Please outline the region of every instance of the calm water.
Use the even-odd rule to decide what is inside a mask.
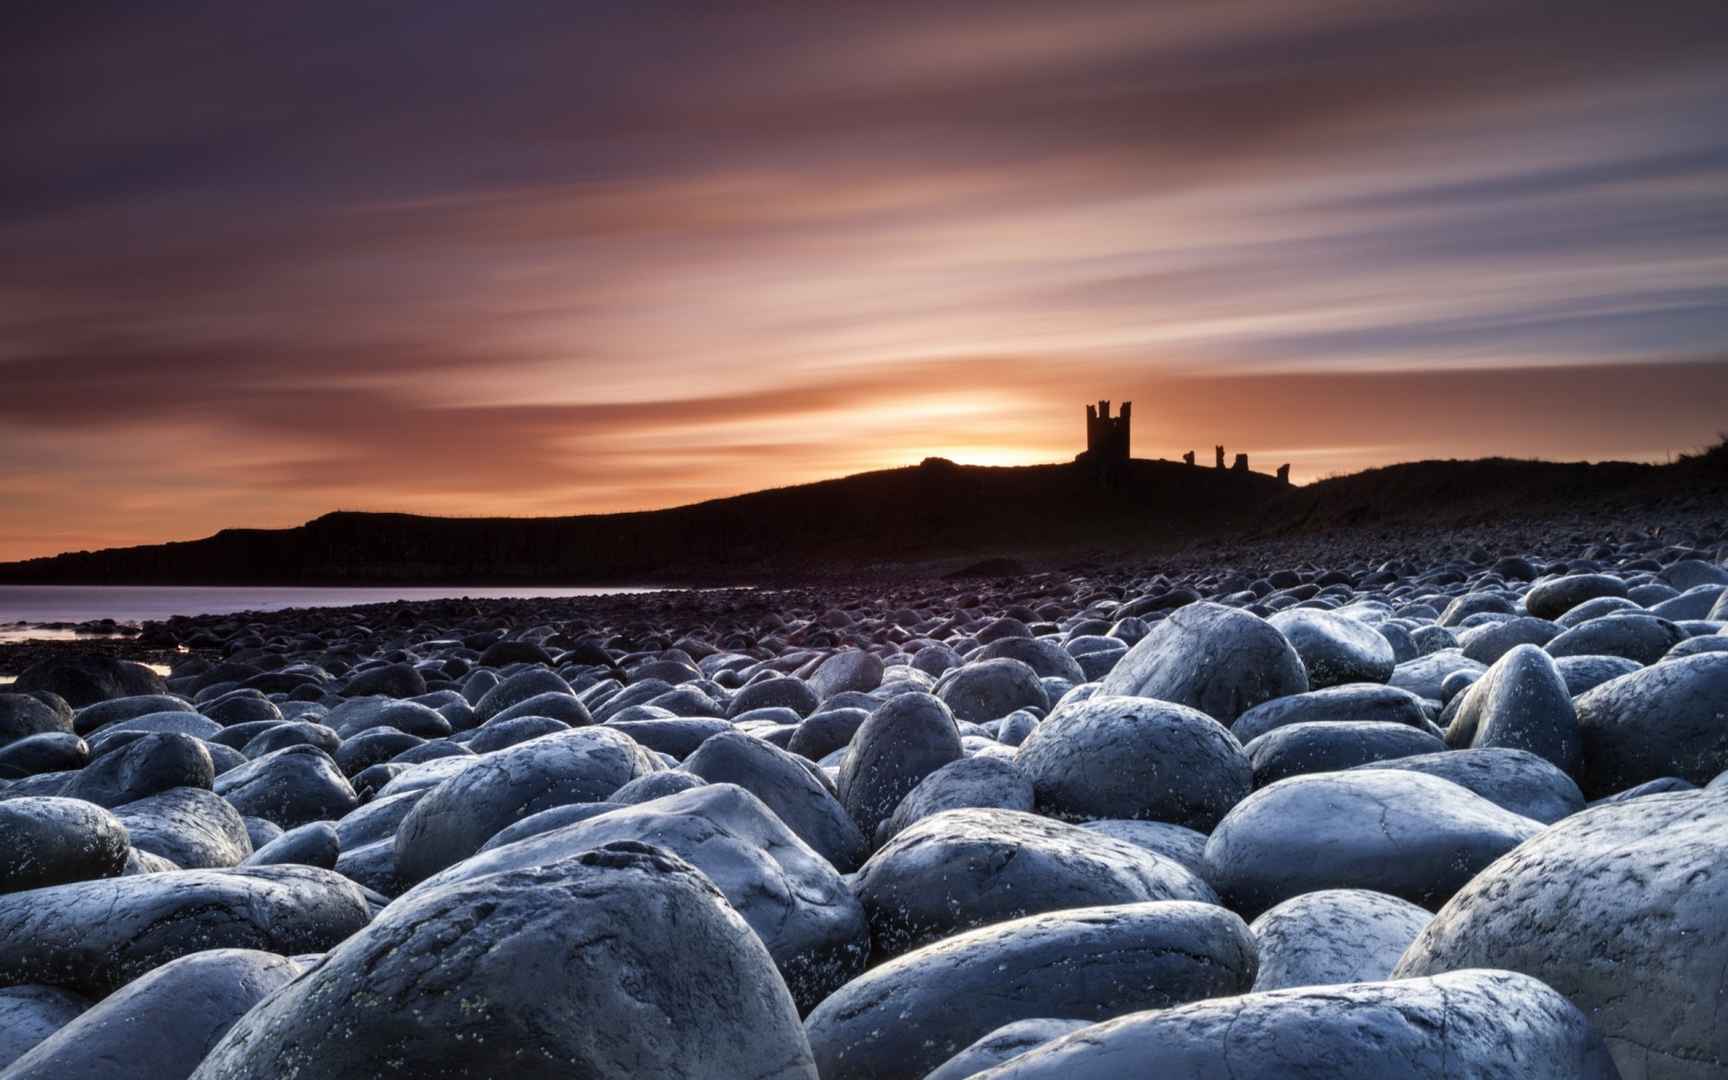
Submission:
[[[413,588],[373,587],[338,588],[125,586],[0,586],[0,641],[70,637],[70,631],[30,630],[28,624],[87,621],[109,617],[121,623],[163,619],[175,615],[224,614],[245,611],[267,611],[301,607],[343,606],[401,600],[413,601],[458,598],[558,598],[661,591],[655,586],[618,586],[579,588],[507,588],[454,586]]]

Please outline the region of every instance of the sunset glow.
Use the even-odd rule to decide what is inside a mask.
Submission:
[[[757,6],[383,6],[168,3],[61,16],[4,46],[6,100],[35,103],[5,121],[0,288],[0,559],[206,535],[225,526],[289,526],[336,508],[470,515],[572,514],[658,507],[941,457],[991,466],[1067,460],[1084,445],[1083,403],[1133,400],[1135,455],[1172,459],[1222,443],[1266,472],[1287,461],[1297,482],[1402,459],[1496,455],[1663,460],[1728,428],[1728,125],[1728,38],[1722,4],[1669,4],[1660,18],[1629,4],[1088,1],[1083,3]]]

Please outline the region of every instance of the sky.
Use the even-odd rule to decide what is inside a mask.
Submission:
[[[300,523],[333,508],[521,516],[645,509],[943,457],[987,465],[1065,461],[1083,447],[1085,402],[1133,400],[1135,456],[1172,458],[1221,443],[1266,472],[1287,461],[1297,482],[1402,460],[1490,455],[1657,460],[1709,443],[1728,420],[1728,8],[1719,1],[1095,0],[879,3],[206,2],[71,3],[9,7],[0,22],[0,444],[0,560]]]

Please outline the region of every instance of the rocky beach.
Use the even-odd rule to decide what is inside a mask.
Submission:
[[[878,1078],[1200,1076],[1703,1078],[1728,1076],[1728,1043],[1716,1018],[1728,981],[1728,519],[1690,504],[1663,515],[1611,513],[1445,529],[1344,529],[1243,543],[1212,537],[1144,562],[986,563],[943,575],[863,575],[769,587],[560,598],[455,599],[168,618],[101,641],[12,645],[0,711],[0,1077],[594,1077]]]

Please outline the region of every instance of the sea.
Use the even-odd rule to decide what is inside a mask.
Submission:
[[[40,586],[0,586],[0,643],[33,640],[68,640],[84,636],[65,628],[49,629],[42,624],[79,623],[103,619],[132,624],[179,615],[222,614],[310,607],[335,607],[394,601],[418,601],[463,598],[536,599],[661,592],[662,586],[546,587],[506,588],[456,585],[432,587],[324,587]]]

